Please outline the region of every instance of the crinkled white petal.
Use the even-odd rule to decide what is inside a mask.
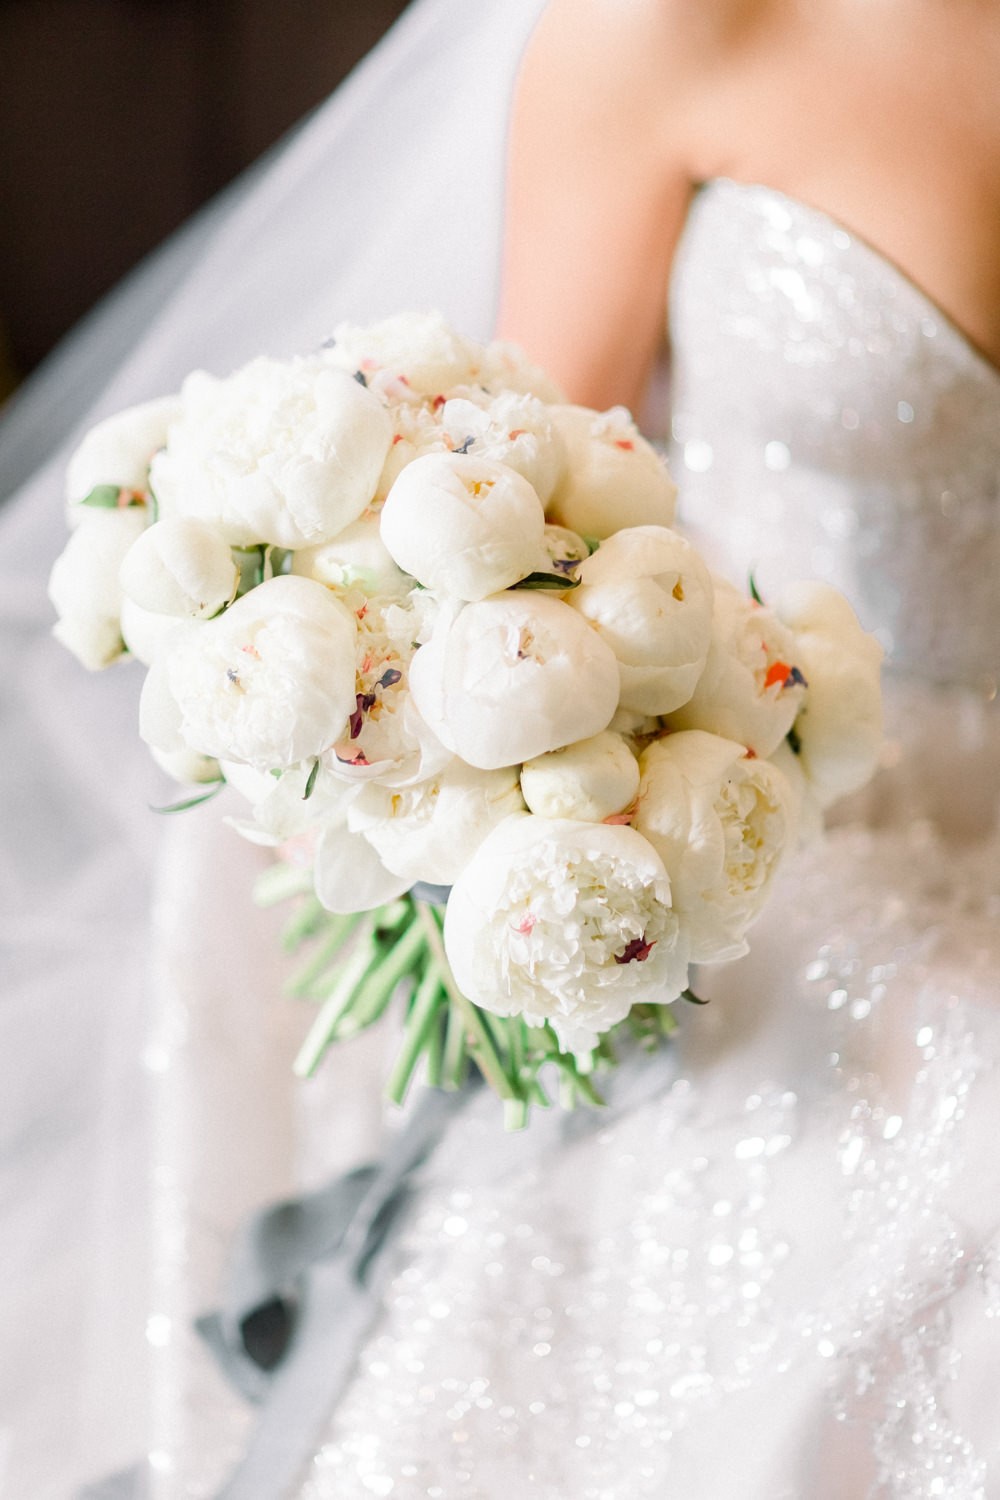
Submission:
[[[446,401],[440,413],[441,431],[452,450],[462,450],[473,456],[503,463],[527,480],[543,504],[548,500],[561,476],[566,460],[562,438],[545,405],[535,397],[512,392],[491,396],[480,389]]]
[[[170,514],[194,515],[218,527],[232,546],[271,544],[291,549],[318,545],[335,536],[365,511],[373,497],[392,437],[391,419],[379,400],[348,375],[318,358],[283,361],[259,358],[222,381],[197,371],[184,382],[182,415],[171,425],[167,446],[154,459],[151,478],[155,492]]]
[[[312,578],[339,591],[354,590],[368,595],[389,596],[405,595],[412,587],[412,580],[396,565],[381,538],[379,513],[369,510],[331,540],[317,547],[301,549],[292,554],[291,569],[294,574]]]
[[[510,814],[525,809],[515,768],[490,771],[477,770],[454,758],[437,776],[403,789],[368,783],[359,793],[348,812],[348,826],[368,838],[389,870],[414,882],[451,885],[493,827]]]
[[[122,561],[120,579],[124,594],[142,608],[155,613],[192,618],[207,618],[215,614],[233,598],[240,575],[229,546],[219,532],[206,523],[190,517],[173,517],[154,523],[137,538]]]
[[[545,521],[541,503],[528,481],[504,464],[467,455],[442,453],[418,457],[404,469],[390,491],[381,512],[381,538],[398,566],[426,587],[461,600],[477,601],[512,585],[536,568],[541,556]]]
[[[670,1003],[687,984],[688,944],[671,903],[669,878],[654,848],[632,828],[541,818],[528,814],[509,818],[489,835],[453,886],[447,907],[444,933],[447,955],[460,989],[477,1004],[500,1015],[523,1014],[532,1025],[550,1020],[567,1049],[586,1050],[637,1003]]]
[[[624,738],[609,730],[526,762],[521,769],[521,790],[529,810],[539,816],[600,822],[624,813],[635,799],[639,785],[638,761]]]
[[[446,451],[439,420],[440,408],[413,401],[394,401],[388,398],[387,402],[392,428],[392,436],[376,489],[374,504],[380,505],[404,468],[417,457],[427,453]]]
[[[162,614],[141,608],[127,597],[122,599],[120,622],[121,634],[130,654],[147,666],[151,666],[154,660],[168,648],[168,643],[176,630],[183,627],[185,622],[176,616]]]
[[[618,667],[614,655],[579,614],[557,599],[532,591],[512,591],[466,606],[455,615],[444,614],[430,641],[415,654],[409,675],[416,706],[436,737],[470,764],[487,769],[517,764],[600,732],[607,726],[618,704]]]
[[[534,395],[542,401],[551,404],[565,404],[566,395],[545,371],[530,361],[519,346],[503,340],[494,340],[487,345],[483,353],[479,375],[480,384],[491,392],[510,391]]]
[[[762,759],[769,756],[789,731],[804,701],[805,687],[792,670],[798,666],[796,638],[771,609],[760,606],[727,583],[715,579],[711,644],[705,666],[690,699],[669,716],[671,728],[704,730],[740,742]]]
[[[825,835],[824,812],[813,788],[805,776],[800,755],[795,754],[787,738],[777,748],[769,758],[782,774],[788,787],[793,812],[792,819],[797,844],[802,848],[817,842]]]
[[[252,806],[252,820],[229,819],[231,826],[251,841],[277,847],[313,833],[317,836],[328,825],[344,825],[348,805],[356,792],[333,776],[321,765],[314,771],[315,761],[310,761],[283,771],[279,776],[261,772],[249,766],[227,761],[221,763],[227,782],[248,799]]]
[[[409,887],[410,881],[387,870],[374,847],[362,834],[350,832],[344,824],[326,826],[320,834],[316,845],[313,875],[316,894],[322,905],[331,912],[343,914],[370,910],[402,895]]]
[[[580,406],[553,406],[550,411],[566,446],[566,462],[561,479],[546,505],[546,517],[587,537],[607,537],[622,528],[645,525],[672,526],[677,490],[659,454],[641,435],[624,406],[601,413]]]
[[[620,707],[648,715],[668,714],[691,698],[706,662],[711,640],[713,587],[708,569],[695,549],[679,534],[661,526],[640,526],[622,530],[607,538],[576,572],[581,584],[568,598],[613,650],[619,662],[621,680]]]
[[[328,362],[349,373],[360,372],[369,378],[381,370],[403,378],[407,386],[420,395],[432,396],[475,380],[483,358],[483,347],[459,334],[437,312],[397,314],[365,327],[344,323],[337,327],[324,355]]]

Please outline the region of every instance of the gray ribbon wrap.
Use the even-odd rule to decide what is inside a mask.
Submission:
[[[452,1116],[467,1104],[471,1089],[458,1094],[430,1090],[378,1165],[348,1173],[318,1193],[265,1210],[244,1226],[234,1245],[221,1309],[199,1321],[199,1328],[237,1388],[262,1405],[261,1415],[240,1464],[217,1494],[216,1500],[272,1500],[285,1493],[310,1455],[353,1370],[356,1355],[380,1305],[381,1284],[391,1259],[384,1254],[388,1241],[398,1235],[419,1169],[439,1142]]]
[[[220,1309],[198,1325],[230,1378],[250,1399],[262,1403],[261,1416],[243,1458],[214,1500],[274,1500],[285,1493],[307,1464],[354,1369],[356,1357],[380,1307],[382,1284],[393,1262],[388,1250],[406,1219],[404,1210],[421,1185],[422,1170],[472,1091],[471,1084],[460,1095],[429,1090],[379,1165],[360,1168],[315,1194],[265,1210],[247,1223],[234,1245],[228,1282]],[[537,1113],[527,1132],[506,1134],[498,1126],[467,1166],[478,1183],[497,1181],[647,1103],[663,1092],[675,1070],[675,1050],[670,1046],[654,1056],[635,1052],[601,1083],[609,1103],[605,1109]]]

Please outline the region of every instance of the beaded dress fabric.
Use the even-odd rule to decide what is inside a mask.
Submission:
[[[633,1500],[682,1494],[700,1500],[977,1500],[1000,1496],[1000,1152],[1000,995],[1000,841],[997,836],[1000,718],[994,703],[1000,651],[1000,376],[897,269],[835,222],[770,190],[717,181],[699,193],[678,259],[673,296],[675,474],[692,528],[723,570],[774,597],[783,580],[821,576],[844,588],[889,651],[889,744],[874,792],[815,848],[793,858],[743,961],[695,977],[709,1007],[682,1015],[678,1045],[648,1065],[659,1089],[600,1125],[544,1127],[503,1146],[496,1104],[481,1099],[447,1139],[398,1255],[382,1315],[300,1490],[304,1500],[492,1500],[506,1494],[553,1500]]]

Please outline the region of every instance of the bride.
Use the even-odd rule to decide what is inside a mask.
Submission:
[[[353,1380],[290,1490],[313,1500],[374,1495],[490,1500],[504,1493],[616,1500],[684,1493],[705,1500],[846,1500],[1000,1496],[1000,1440],[994,1395],[1000,1370],[998,1015],[1000,559],[1000,12],[975,0],[703,0],[551,0],[525,52],[513,106],[500,327],[588,404],[646,401],[669,304],[671,459],[688,528],[739,583],[751,569],[764,595],[788,578],[823,575],[843,588],[888,650],[889,742],[876,789],[817,850],[793,860],[744,961],[697,979],[710,1007],[690,1016],[644,1097],[590,1129],[540,1130],[500,1149],[494,1113],[475,1104],[433,1158],[427,1186],[385,1271],[380,1316],[358,1353]],[[336,316],[367,316],[428,298],[479,334],[491,293],[470,291],[470,264],[497,239],[494,200],[509,79],[538,5],[470,8],[423,0],[372,63],[190,254],[169,316],[154,324],[102,403],[106,409],[172,384],[196,358],[226,365],[260,347],[307,345]],[[288,233],[297,208],[384,106],[404,141],[415,73],[435,99],[446,66],[463,88],[433,136],[436,189],[412,190],[398,161],[378,189],[402,205],[396,240],[330,261]],[[241,1419],[175,1344],[163,1400],[184,1384],[188,1406],[150,1460],[163,1494],[208,1494],[224,1477]],[[241,322],[238,299],[212,301],[265,210],[280,221],[261,243],[295,246],[314,274],[285,276],[271,329]],[[103,826],[115,892],[146,853],[121,788]],[[213,1118],[185,1085],[202,1072],[183,1040],[161,1054],[175,1102]],[[243,1106],[252,1138],[216,1150],[233,1177],[269,1133],[269,1120]],[[122,723],[94,734],[93,759],[117,755],[133,732]],[[71,798],[75,820],[62,840],[71,863],[93,830]],[[174,1280],[200,1265],[191,1230],[172,1255]],[[191,968],[183,1010],[188,1026],[208,982]],[[186,873],[200,833],[169,833]],[[215,1198],[206,1190],[198,1212],[222,1236]],[[192,1211],[174,1177],[174,1229]],[[150,1343],[170,1345],[170,1326],[153,1321]],[[421,225],[445,258],[430,267]],[[23,503],[4,533],[30,527]],[[245,884],[224,915],[238,924]],[[442,234],[441,202],[460,198]],[[50,722],[32,691],[33,722]]]

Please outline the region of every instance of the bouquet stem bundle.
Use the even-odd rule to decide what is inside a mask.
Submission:
[[[401,1106],[421,1064],[427,1085],[455,1092],[465,1084],[471,1068],[477,1070],[503,1102],[506,1129],[520,1129],[528,1123],[531,1106],[550,1108],[555,1094],[562,1108],[605,1103],[593,1077],[615,1065],[616,1056],[610,1037],[604,1036],[591,1052],[577,1054],[564,1051],[550,1025],[530,1026],[520,1016],[502,1017],[483,1011],[462,995],[448,964],[442,935],[443,907],[409,894],[368,913],[336,915],[325,910],[313,894],[307,875],[286,865],[275,865],[257,880],[255,900],[266,907],[294,897],[297,905],[283,932],[286,950],[309,952],[288,984],[289,992],[319,1007],[294,1064],[297,1075],[308,1078],[316,1071],[329,1047],[380,1021],[394,1003],[402,1008],[403,1030],[399,1050],[385,1085],[386,1098]],[[678,1026],[673,1012],[664,1006],[635,1006],[627,1026],[632,1036],[650,1051],[672,1036]]]

